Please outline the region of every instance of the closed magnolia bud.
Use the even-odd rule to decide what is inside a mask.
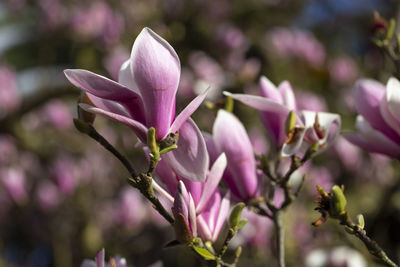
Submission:
[[[245,206],[245,204],[241,202],[241,203],[236,204],[234,208],[233,208],[229,218],[229,223],[231,227],[235,227],[239,224],[242,211]]]
[[[362,214],[358,214],[356,218],[357,226],[361,228],[362,229],[364,228],[365,224],[364,218]]]

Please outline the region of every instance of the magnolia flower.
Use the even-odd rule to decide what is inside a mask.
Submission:
[[[108,265],[105,261],[105,250],[104,248],[101,250],[96,254],[95,261],[86,259],[82,262],[81,267],[127,267],[127,263],[125,258],[122,258],[118,256],[110,259]]]
[[[196,205],[191,192],[187,190],[184,182],[180,179],[174,200],[174,204],[172,208],[175,218],[182,215],[191,233],[191,238],[199,236],[204,240],[214,242],[216,241],[228,215],[230,202],[228,193],[222,200],[221,194],[216,187],[212,194],[207,194],[210,198],[206,201],[201,202]],[[194,193],[199,189],[192,185],[191,191]],[[212,191],[207,188],[203,188],[210,192]],[[176,232],[181,232],[178,228]],[[191,240],[182,240],[186,242]],[[206,197],[202,197],[202,199],[206,199]],[[183,227],[180,224],[179,227]]]
[[[256,172],[256,163],[250,140],[244,127],[240,121],[232,114],[224,110],[219,110],[213,128],[213,139],[218,153],[225,153],[228,161],[227,171],[224,176],[225,181],[235,196],[241,200],[245,201],[256,196],[259,183]]]
[[[356,122],[357,133],[344,134],[346,139],[356,145],[371,152],[380,153],[395,158],[400,157],[400,120],[398,119],[400,116],[400,83],[397,79],[392,77],[389,80],[386,87],[377,81],[368,79],[359,80],[356,85],[355,94],[355,103],[358,114]]]
[[[262,121],[272,141],[281,152],[282,156],[287,157],[295,154],[299,151],[306,150],[309,146],[317,143],[320,148],[325,148],[332,143],[339,133],[341,123],[340,116],[337,114],[322,112],[308,111],[304,110],[300,111],[297,109],[297,105],[291,85],[286,81],[280,84],[278,88],[264,76],[260,80],[260,96],[241,94],[231,94],[225,91],[225,94],[247,105],[260,111]],[[294,120],[295,124],[290,130],[288,134],[286,132],[286,122],[291,111],[294,111],[295,115]]]
[[[175,51],[165,40],[148,28],[144,28],[138,36],[133,45],[130,58],[120,68],[118,83],[109,79],[86,70],[65,70],[65,75],[71,83],[85,91],[88,95],[94,106],[80,103],[80,107],[89,112],[100,114],[127,125],[134,131],[141,141],[145,142],[148,128],[154,127],[156,131],[156,137],[158,141],[164,139],[168,134],[177,132],[190,115],[195,111],[205,98],[207,90],[193,100],[179,115],[175,117],[175,98],[180,77],[180,61]]]
[[[177,144],[181,148],[162,155],[163,160],[158,163],[155,172],[156,176],[164,183],[165,189],[155,182],[153,183],[155,190],[159,192],[163,197],[173,203],[173,212],[176,218],[180,212],[182,214],[191,232],[193,237],[198,236],[213,242],[217,239],[218,235],[221,230],[229,211],[229,195],[226,195],[221,201],[221,193],[219,192],[218,185],[221,179],[227,164],[227,160],[225,154],[219,154],[209,170],[209,156],[206,152],[206,157],[203,161],[207,164],[200,164],[190,156],[192,150],[197,150],[206,145],[202,136],[197,136],[198,130],[193,132],[193,128],[197,127],[191,119],[183,124]],[[204,174],[203,182],[193,181],[187,178],[193,176],[192,172]],[[177,164],[177,157],[186,159]],[[198,169],[200,165],[202,169]]]

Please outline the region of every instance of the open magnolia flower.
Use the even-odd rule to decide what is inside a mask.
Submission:
[[[175,117],[175,100],[181,72],[180,61],[175,51],[165,40],[148,28],[144,28],[138,36],[133,45],[130,58],[120,68],[118,83],[86,70],[74,69],[65,70],[65,75],[71,83],[85,91],[94,106],[80,103],[80,107],[89,112],[103,115],[117,121],[127,125],[132,129],[141,141],[145,143],[147,130],[151,127],[155,128],[157,141],[164,139],[168,134],[177,132],[181,126],[199,106],[206,96],[207,90],[193,100],[179,115]]]
[[[177,219],[184,219],[191,233],[191,237],[199,236],[206,240],[214,242],[217,238],[220,232],[228,214],[230,201],[228,193],[223,199],[218,186],[227,164],[227,160],[225,154],[220,154],[209,170],[208,164],[209,160],[207,154],[207,166],[204,166],[204,170],[199,170],[200,173],[204,173],[204,183],[200,182],[192,181],[181,175],[176,170],[176,165],[171,164],[169,159],[160,161],[156,168],[156,176],[162,181],[166,188],[165,191],[161,186],[154,182],[155,189],[167,200],[173,205],[173,211],[176,218]],[[184,135],[179,137],[178,146],[183,147],[180,143],[188,137]],[[194,123],[189,120],[182,126],[185,128],[189,126],[185,124]],[[172,152],[162,156],[172,155]],[[182,133],[188,133],[184,129]],[[186,242],[191,240],[183,240]],[[182,218],[177,217],[182,215]]]
[[[278,88],[270,82],[264,75],[260,80],[260,92],[261,96],[242,94],[232,94],[226,91],[225,94],[247,105],[260,111],[260,115],[263,123],[272,141],[281,151],[282,156],[287,157],[295,154],[302,148],[306,149],[311,145],[318,143],[321,148],[325,148],[332,143],[339,133],[341,123],[340,116],[332,113],[297,110],[296,100],[290,84],[286,81],[280,84]],[[293,110],[295,116],[293,120],[294,125],[287,132],[287,120]]]
[[[389,79],[386,87],[377,81],[368,79],[359,80],[356,85],[355,94],[355,103],[358,114],[356,122],[357,132],[344,135],[347,140],[358,146],[371,152],[380,153],[397,159],[400,155],[400,82],[393,77]]]

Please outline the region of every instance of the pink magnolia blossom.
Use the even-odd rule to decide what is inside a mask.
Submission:
[[[297,103],[290,83],[286,81],[281,83],[278,88],[264,76],[260,80],[260,85],[259,87],[261,96],[248,95],[244,94],[231,94],[225,91],[225,94],[247,105],[260,111],[260,115],[264,126],[272,141],[278,149],[281,149],[281,154],[285,157],[293,155],[308,148],[312,144],[318,143],[320,148],[324,148],[333,143],[339,132],[341,123],[340,116],[332,113],[303,110],[298,110]],[[291,137],[287,136],[286,131],[286,120],[291,111],[294,111],[296,115],[296,125]]]
[[[224,179],[228,186],[236,197],[243,201],[248,200],[256,196],[259,188],[259,183],[256,171],[256,163],[251,143],[246,131],[241,122],[232,114],[223,110],[219,110],[213,128],[213,139],[218,152],[226,154],[228,165],[226,174],[224,175]]]
[[[400,156],[400,120],[398,119],[400,115],[400,82],[395,78],[390,78],[386,86],[374,80],[365,79],[357,81],[355,92],[355,103],[358,114],[356,122],[356,126],[357,132],[344,135],[347,140],[360,147],[371,152],[384,154],[391,157],[396,158]]]
[[[155,127],[157,141],[164,139],[168,134],[178,132],[184,123],[203,101],[207,94],[207,90],[193,100],[179,115],[175,117],[175,100],[181,71],[179,58],[173,48],[162,38],[148,28],[144,28],[134,43],[130,58],[121,66],[118,83],[104,77],[85,70],[65,70],[65,74],[72,84],[86,91],[94,106],[80,103],[80,107],[89,112],[100,114],[127,125],[131,128],[142,142],[146,144],[146,135],[149,128]],[[205,165],[205,148],[195,151],[199,161],[196,163],[201,166]],[[192,178],[200,180],[205,178],[201,173]],[[179,160],[186,160],[182,156]]]
[[[215,241],[223,226],[229,210],[229,194],[222,198],[218,185],[226,168],[227,162],[225,154],[219,154],[209,170],[209,157],[206,152],[206,159],[202,162],[207,162],[207,165],[201,165],[203,170],[198,169],[198,163],[194,158],[190,157],[190,150],[198,150],[198,146],[205,146],[205,142],[202,136],[194,136],[199,132],[192,129],[197,126],[190,119],[183,124],[178,141],[178,145],[181,149],[174,150],[162,156],[164,158],[158,164],[155,171],[157,176],[165,186],[165,189],[155,183],[154,188],[173,204],[173,209],[175,216],[180,213],[183,215],[194,236],[198,235],[206,240]],[[193,176],[192,172],[204,174],[203,182],[189,180],[188,177]],[[186,154],[186,160],[181,160],[176,165],[176,157],[184,158]]]

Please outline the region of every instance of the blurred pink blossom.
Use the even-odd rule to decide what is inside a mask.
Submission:
[[[8,67],[4,65],[0,65],[0,117],[1,117],[10,112],[14,110],[19,106],[21,101],[18,86],[17,87],[16,73]]]
[[[60,195],[58,189],[56,185],[49,181],[41,181],[38,186],[37,189],[36,194],[38,203],[40,207],[43,211],[48,212],[52,211],[56,208],[57,208],[60,202]]]
[[[113,12],[106,2],[100,1],[93,2],[87,9],[81,7],[75,11],[71,19],[71,25],[73,30],[79,34],[91,38],[95,38],[100,37],[104,44],[109,45],[113,43],[118,40],[120,35],[123,30],[124,26],[124,22],[121,16]]]
[[[342,57],[332,60],[329,64],[329,72],[332,80],[338,83],[345,84],[349,84],[353,82],[354,82],[358,75],[358,71],[357,66],[353,59],[349,57]]]
[[[60,190],[63,194],[70,195],[73,193],[78,183],[78,176],[76,172],[75,165],[72,159],[66,155],[62,155],[57,157],[52,164],[51,171],[58,185]]]
[[[326,55],[325,49],[321,43],[309,32],[304,30],[296,29],[289,29],[281,27],[278,27],[267,33],[267,42],[271,44],[273,49],[280,57],[285,58],[289,58],[294,57],[302,59],[312,66],[315,67],[320,67],[324,63]]]
[[[129,56],[129,51],[128,51],[124,48],[120,46],[118,46],[118,47],[112,50],[110,54],[106,57],[104,61],[104,65],[106,69],[110,75],[112,79],[117,80],[118,80],[119,71],[120,71],[122,65],[126,60]]]
[[[59,100],[53,100],[49,102],[48,102],[44,108],[43,114],[44,119],[51,125],[55,127],[56,129],[63,130],[69,128],[72,124],[72,116],[68,106],[61,101]]]
[[[26,180],[25,173],[21,170],[13,168],[9,168],[5,169],[0,169],[0,179],[9,195],[16,203],[20,205],[24,204],[28,200]]]
[[[325,112],[328,110],[327,105],[325,100],[318,95],[310,92],[304,91],[296,91],[296,95],[297,105],[298,109],[305,110],[315,111],[320,112]]]
[[[138,191],[129,187],[125,187],[120,194],[119,200],[115,204],[114,208],[115,218],[118,224],[134,229],[138,229],[145,220],[147,213],[145,207],[144,202],[141,196]]]

